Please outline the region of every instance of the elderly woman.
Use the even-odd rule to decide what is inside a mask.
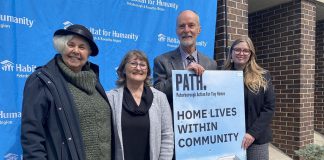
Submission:
[[[119,66],[117,71],[118,77],[117,84],[119,88],[113,90],[108,93],[108,98],[113,111],[113,120],[115,140],[115,152],[116,160],[171,160],[173,155],[173,135],[171,111],[165,94],[151,87],[150,78],[151,70],[149,66],[148,60],[144,53],[136,50],[132,50],[126,54]]]
[[[55,49],[61,54],[58,54],[44,66],[40,67],[27,79],[24,90],[21,132],[21,140],[23,151],[23,157],[28,160],[35,159],[39,160],[43,159],[56,160],[62,159],[73,160],[107,160],[112,159],[111,144],[111,135],[112,131],[111,126],[111,109],[107,98],[103,88],[99,81],[98,74],[98,66],[88,61],[89,56],[96,56],[98,53],[98,48],[94,41],[91,33],[88,29],[81,25],[72,25],[67,28],[58,30],[54,34],[53,42]]]
[[[272,135],[270,125],[274,114],[275,106],[275,96],[271,80],[271,77],[269,72],[261,67],[256,63],[256,54],[254,46],[250,38],[248,37],[243,37],[233,42],[229,53],[226,61],[224,64],[224,68],[228,70],[242,70],[244,75],[244,85],[245,107],[245,115],[246,133],[243,139],[242,144],[242,148],[247,149],[247,160],[269,160],[269,151],[268,149],[269,143],[272,139]]]

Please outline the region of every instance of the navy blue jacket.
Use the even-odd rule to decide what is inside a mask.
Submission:
[[[270,125],[274,114],[275,108],[275,95],[272,84],[271,79],[270,73],[268,71],[264,76],[268,83],[268,87],[266,91],[262,90],[261,90],[256,94],[250,91],[246,86],[244,87],[245,105],[245,116],[246,132],[253,136],[256,140],[252,143],[255,144],[262,144],[270,142],[272,139],[272,131]]]
[[[57,64],[57,58],[61,55],[56,55],[49,63],[44,66],[39,68],[32,74],[27,79],[24,90],[23,99],[21,134],[21,142],[23,150],[23,155],[24,159],[33,160],[41,160],[45,159],[52,160],[85,160],[85,154],[83,141],[80,129],[78,116],[72,96],[67,86],[67,83],[60,70]],[[98,75],[99,67],[93,64],[90,64],[91,69],[97,74],[98,81],[95,87],[105,100],[109,103],[104,90],[99,81]],[[112,143],[111,146],[113,148]]]

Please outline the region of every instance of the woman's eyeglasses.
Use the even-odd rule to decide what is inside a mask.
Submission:
[[[252,52],[248,49],[234,48],[233,49],[234,53],[236,54],[240,54],[241,52],[245,55],[247,55],[251,53]]]
[[[147,64],[133,61],[127,63],[131,66],[129,67],[136,68],[137,68],[138,65],[142,70],[148,69],[147,68]]]

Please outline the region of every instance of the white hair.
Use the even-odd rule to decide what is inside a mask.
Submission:
[[[67,44],[70,40],[74,38],[74,35],[57,35],[53,37],[53,44],[55,49],[58,53],[63,54],[63,52],[67,46]]]

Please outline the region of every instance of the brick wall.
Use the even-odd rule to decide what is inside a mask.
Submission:
[[[324,22],[318,23],[317,37],[317,41],[316,64],[315,62],[315,4],[306,0],[293,0],[292,2],[273,7],[265,10],[250,14],[248,20],[247,9],[248,5],[246,0],[237,1],[229,0],[218,0],[218,6],[215,49],[215,58],[221,66],[226,56],[226,46],[230,46],[232,41],[240,36],[249,34],[256,46],[259,64],[271,72],[276,94],[276,111],[272,126],[274,135],[273,144],[295,159],[300,159],[293,152],[314,141],[313,133],[314,127],[314,111],[315,113],[315,129],[323,133],[324,99],[324,30]],[[226,45],[226,28],[228,33],[228,41]],[[315,74],[315,63],[316,65],[316,83],[314,82]],[[227,9],[227,21],[225,17],[225,9]],[[225,6],[225,1],[227,4],[227,8]],[[316,100],[314,101],[314,95]]]
[[[226,57],[226,48],[227,44],[226,37],[226,27],[225,14],[226,16],[225,8],[225,4],[224,0],[217,0],[217,17],[216,26],[215,43],[215,47],[214,51],[215,51],[214,57],[217,62],[217,63],[219,66],[223,64],[223,62]]]
[[[315,95],[314,116],[314,129],[322,134],[324,134],[324,20],[322,21],[317,22],[316,29],[316,45],[315,64],[316,64],[315,69]]]
[[[217,11],[216,18],[217,16],[216,23],[216,27],[215,42],[215,46],[214,53],[215,51],[214,57],[216,61],[218,66],[221,66],[223,63],[226,57],[226,48],[228,44],[227,43],[226,38],[227,40],[226,33],[226,23],[225,18],[226,20],[225,14],[226,16],[225,2],[222,0],[217,0]]]
[[[215,43],[215,58],[220,67],[221,65],[222,67],[223,61],[224,61],[226,57],[227,47],[230,47],[231,44],[234,40],[243,35],[248,35],[248,7],[247,0],[217,0],[218,5],[217,12],[216,34]],[[226,29],[228,34],[228,41],[226,41]],[[227,13],[225,12],[226,11],[225,2],[227,6]],[[227,15],[227,22],[225,16]],[[227,24],[227,29],[226,26],[226,22]]]
[[[313,132],[314,96],[315,53],[315,11],[316,9],[314,4],[305,0],[296,0],[289,3],[283,4],[261,11],[249,15],[249,34],[255,44],[257,52],[259,64],[271,72],[276,94],[276,110],[272,125],[273,131],[273,144],[290,156],[294,159],[300,159],[293,152],[314,141]]]

